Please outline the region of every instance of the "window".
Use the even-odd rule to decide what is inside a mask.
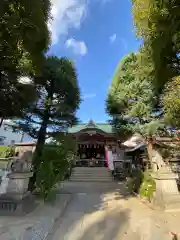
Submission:
[[[15,144],[15,140],[11,140],[11,145],[14,145]]]

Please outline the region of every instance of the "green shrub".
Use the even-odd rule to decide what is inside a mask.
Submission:
[[[134,169],[136,170],[133,170],[127,183],[128,188],[131,192],[135,192],[139,194],[139,195],[148,199],[149,200],[151,200],[154,192],[156,188],[155,182],[151,176],[151,175],[150,171],[142,172],[142,171],[138,169]]]
[[[145,197],[150,201],[152,199],[154,191],[156,190],[156,185],[154,180],[151,175],[149,171],[148,171],[144,173],[144,178],[140,188],[139,194],[141,195],[139,196]]]
[[[135,169],[131,172],[130,176],[131,180],[130,183],[131,187],[130,185],[131,190],[137,193],[139,193],[139,191],[141,184],[143,181],[144,175],[142,171],[140,170],[142,169]]]
[[[15,148],[10,146],[0,146],[0,158],[6,158],[14,156],[15,152]]]
[[[63,146],[63,145],[59,146],[55,145],[46,145],[44,148],[42,156],[40,165],[37,171],[36,180],[36,185],[41,195],[44,199],[48,199],[53,189],[57,183],[63,180],[65,175],[68,170],[69,166],[69,160],[68,162],[69,152]]]

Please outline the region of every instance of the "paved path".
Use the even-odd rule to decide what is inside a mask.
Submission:
[[[0,218],[0,240],[44,240],[48,233],[51,229],[53,226],[55,221],[62,215],[64,210],[65,210],[66,206],[70,200],[70,195],[66,194],[60,194],[62,195],[57,195],[57,200],[53,203],[44,203],[41,201],[37,201],[38,204],[34,211],[22,217],[15,217],[6,216],[8,217],[2,216]]]
[[[173,239],[168,234],[169,231],[179,231],[180,213],[173,214],[163,213],[159,211],[153,211],[134,197],[125,194],[124,184],[106,183],[78,183],[68,182],[64,184],[63,188],[59,188],[59,193],[55,202],[51,203],[43,203],[41,200],[34,211],[23,217],[0,217],[0,240],[85,240],[160,240],[158,239],[167,240]]]
[[[57,221],[52,230],[51,234],[49,234],[47,240],[133,240],[139,240],[143,239],[148,240],[157,240],[161,239],[165,240],[172,239],[168,233],[171,230],[177,230],[175,222],[176,216],[172,215],[166,215],[160,212],[151,210],[145,205],[140,203],[136,198],[128,196],[124,196],[124,188],[123,184],[107,184],[85,183],[66,183],[64,187],[61,191],[66,191],[71,194],[72,199],[62,218]],[[166,221],[167,216],[170,222]]]

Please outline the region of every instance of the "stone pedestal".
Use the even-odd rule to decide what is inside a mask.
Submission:
[[[33,173],[31,170],[32,155],[32,151],[25,151],[19,156],[21,157],[16,157],[9,160],[8,165],[8,169],[7,167],[6,173],[2,178],[2,180],[0,186],[0,214],[6,215],[17,214],[23,215],[28,212],[31,211],[34,206],[34,202],[32,201],[33,199],[31,194],[28,190],[29,179],[32,177]]]
[[[156,183],[156,193],[155,191],[153,202],[160,207],[166,211],[180,211],[180,194],[178,190],[177,183],[178,175],[172,172],[166,168],[162,168],[157,172],[152,175]]]
[[[15,214],[18,215],[23,215],[29,212],[33,209],[34,205],[33,197],[32,197],[31,193],[27,191],[30,177],[34,174],[32,172],[29,172],[25,173],[9,173],[7,176],[9,179],[6,191],[6,193],[0,195],[0,214],[7,215]]]

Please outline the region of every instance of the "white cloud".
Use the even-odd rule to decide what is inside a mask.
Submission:
[[[52,4],[51,14],[52,14],[53,19],[50,21],[48,25],[50,30],[52,34],[52,43],[54,44],[58,42],[59,37],[63,36],[67,36],[69,29],[76,28],[76,29],[80,28],[80,26],[86,14],[87,8],[87,4],[88,6],[87,0],[51,0]]]
[[[84,94],[83,97],[83,99],[93,98],[97,96],[96,95],[95,93],[87,93],[89,94]]]
[[[73,50],[74,54],[81,55],[83,56],[87,54],[88,50],[86,45],[84,41],[78,41],[73,38],[69,38],[66,42],[65,44],[67,48],[72,49],[72,52]]]
[[[118,35],[115,34],[111,35],[109,39],[111,43],[114,43],[116,40],[117,36]]]
[[[25,77],[21,77],[18,79],[18,83],[19,82],[23,84],[28,84],[32,83],[32,79],[28,78],[30,77],[23,76]]]

